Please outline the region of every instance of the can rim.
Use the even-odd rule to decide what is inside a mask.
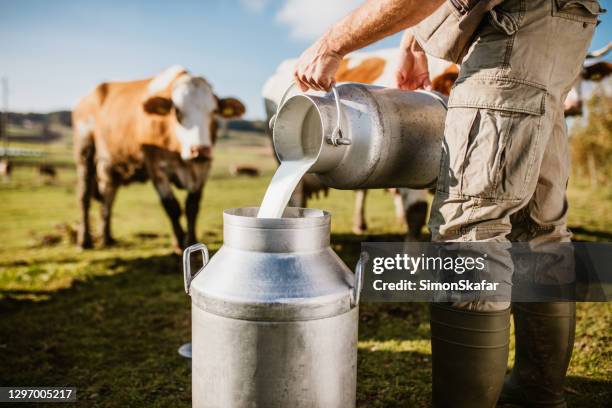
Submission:
[[[257,218],[257,213],[260,207],[241,207],[237,208],[226,209],[223,213],[224,225],[238,226],[249,228],[280,229],[297,229],[317,227],[329,225],[331,217],[330,213],[326,211],[312,208],[291,207],[287,207],[284,212],[282,218]]]

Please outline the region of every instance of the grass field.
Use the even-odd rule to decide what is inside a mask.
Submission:
[[[0,183],[0,386],[77,386],[79,406],[138,406],[177,407],[190,405],[190,369],[187,361],[178,356],[176,349],[190,338],[190,301],[184,292],[179,258],[172,254],[169,223],[150,184],[136,184],[120,190],[114,212],[113,228],[120,245],[107,249],[98,248],[85,252],[79,251],[70,241],[68,232],[78,219],[75,191],[75,172],[70,167],[60,168],[57,181],[48,184],[40,180],[33,167],[18,165],[11,180]],[[364,304],[360,312],[358,401],[360,407],[419,407],[429,405],[431,358],[427,305],[422,304]],[[240,140],[221,143],[216,150],[213,173],[205,191],[198,225],[199,237],[214,252],[222,243],[222,209],[258,204],[276,165],[264,138],[251,139],[248,147],[240,147]],[[603,303],[579,304],[577,333],[567,390],[572,407],[606,407],[612,399],[612,305]],[[391,197],[381,191],[375,191],[368,197],[368,222],[371,236],[357,237],[350,232],[353,197],[352,192],[332,191],[328,197],[317,199],[310,206],[332,211],[333,246],[347,264],[354,266],[362,240],[400,240],[404,228],[395,224]],[[570,223],[581,240],[612,241],[612,188],[591,189],[575,183],[570,186]],[[233,163],[255,163],[264,171],[261,178],[236,178],[229,175],[228,166]],[[53,154],[47,160],[65,163],[71,161],[67,145],[45,147]]]

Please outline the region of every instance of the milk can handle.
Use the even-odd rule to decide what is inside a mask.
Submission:
[[[331,136],[325,139],[327,142],[335,146],[342,145],[351,145],[351,140],[342,137],[342,114],[339,94],[336,85],[332,85],[332,89],[337,113],[337,122]],[[270,130],[274,128],[277,116],[289,93],[297,85],[293,80],[285,90],[277,107],[275,114],[272,116],[268,125]]]
[[[191,282],[198,274],[207,264],[209,260],[209,253],[207,247],[201,243],[197,243],[185,249],[183,256],[183,261],[184,283],[185,291],[189,296]],[[201,251],[203,259],[203,265],[198,272],[194,275],[192,275],[191,270],[190,257],[192,253],[199,250]]]
[[[350,139],[343,138],[342,133],[342,113],[340,99],[337,88],[334,84],[332,87],[332,91],[335,101],[336,108],[337,114],[337,121],[336,126],[332,133],[330,137],[326,139],[327,142],[335,146],[344,145],[350,145],[351,143]]]
[[[271,117],[269,124],[269,129],[272,131],[275,125],[276,120],[277,116],[289,93],[293,88],[297,86],[295,82],[291,80],[291,82],[285,90],[278,105],[277,106],[275,114]]]
[[[351,307],[359,305],[363,283],[363,277],[365,265],[369,258],[367,253],[363,252],[356,266],[355,275],[354,285],[352,289],[351,296]]]

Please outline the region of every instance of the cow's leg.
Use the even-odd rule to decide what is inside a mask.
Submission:
[[[160,197],[162,204],[171,222],[174,236],[173,244],[174,252],[181,253],[184,248],[185,234],[180,223],[180,217],[182,213],[181,208],[179,203],[170,189],[170,185],[168,182],[167,189],[165,185],[161,186],[156,185],[156,188]]]
[[[196,224],[203,188],[201,187],[194,191],[190,191],[186,197],[185,210],[187,222],[187,233],[186,238],[185,247],[189,246],[197,242],[195,230],[196,230]]]
[[[298,184],[293,192],[288,204],[289,207],[299,207],[303,208],[307,207],[307,202],[305,190],[305,183],[302,179]]]
[[[79,163],[77,166],[78,186],[77,184],[78,197],[81,213],[81,220],[78,233],[78,245],[84,249],[92,248],[93,244],[90,230],[89,213],[92,191],[89,177],[93,177],[89,174],[86,164]]]
[[[81,148],[77,148],[76,156],[77,168],[77,183],[78,199],[81,211],[81,218],[77,240],[79,246],[84,249],[93,248],[93,243],[90,228],[89,212],[91,200],[96,181],[94,158],[95,148],[92,141]]]
[[[175,253],[180,254],[184,248],[185,234],[180,222],[180,218],[182,213],[181,208],[172,191],[171,184],[168,174],[159,166],[160,158],[155,150],[151,151],[144,150],[144,159],[148,174],[157,192],[163,207],[170,220],[173,231],[173,247]]]
[[[424,201],[418,201],[409,206],[406,212],[406,220],[408,227],[407,241],[419,241],[421,238],[422,230],[426,223],[427,216],[428,210],[428,203]]]
[[[401,199],[404,207],[405,221],[408,229],[406,237],[406,241],[417,241],[421,239],[422,230],[427,221],[428,210],[427,193],[425,190],[416,190],[404,188],[398,190],[401,195]]]
[[[180,222],[180,217],[182,213],[180,205],[172,191],[170,181],[165,175],[157,171],[153,178],[152,176],[153,183],[162,203],[163,208],[170,219],[174,235],[173,246],[176,253],[181,253],[184,248],[185,234]]]
[[[100,211],[102,224],[101,227],[101,233],[103,241],[103,246],[110,246],[115,244],[116,242],[111,233],[111,220],[112,208],[116,194],[117,190],[117,186],[111,184],[111,185],[101,190],[102,198],[101,209]]]
[[[355,234],[360,235],[364,233],[367,229],[367,225],[365,219],[365,202],[367,194],[367,190],[355,190],[355,204],[353,220],[353,226],[352,230]]]
[[[116,243],[111,233],[111,220],[112,208],[116,195],[118,184],[113,180],[112,169],[110,165],[105,161],[99,161],[97,166],[98,182],[98,188],[100,195],[100,200],[101,206],[100,210],[101,224],[100,233],[102,237],[102,242],[104,246],[110,246]]]
[[[400,190],[396,188],[392,188],[394,189],[390,189],[390,192],[393,196],[395,215],[396,221],[399,226],[404,226],[406,222],[404,206],[404,201],[401,194]]]

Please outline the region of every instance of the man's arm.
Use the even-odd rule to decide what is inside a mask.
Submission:
[[[434,12],[445,0],[369,0],[329,29],[326,34],[302,54],[297,64],[294,75],[297,83],[304,92],[308,89],[329,90],[334,81],[334,76],[341,60],[346,54],[371,44],[388,36],[415,25]]]

